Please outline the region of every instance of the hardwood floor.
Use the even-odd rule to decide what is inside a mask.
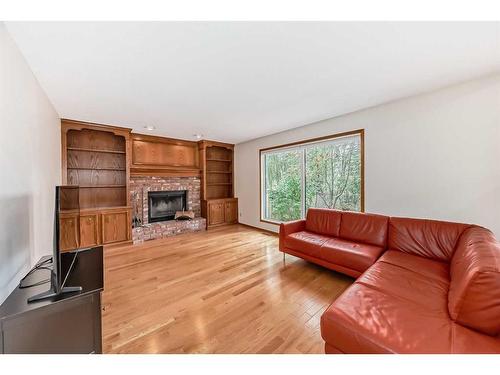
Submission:
[[[231,225],[193,234],[186,234],[133,246],[105,250],[105,290],[103,294],[103,348],[105,353],[324,353],[319,327],[320,316],[329,304],[351,283],[352,279],[288,255],[284,265],[282,254],[278,250],[278,238],[268,233],[240,225]]]

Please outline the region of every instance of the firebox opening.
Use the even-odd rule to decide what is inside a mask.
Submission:
[[[186,190],[180,191],[160,191],[148,192],[148,223],[172,220],[175,218],[176,211],[181,211],[186,210],[187,194]]]

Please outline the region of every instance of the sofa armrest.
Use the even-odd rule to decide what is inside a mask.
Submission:
[[[285,237],[291,234],[296,232],[303,231],[305,228],[306,219],[301,219],[303,220],[298,220],[294,221],[286,222],[280,224],[279,235],[279,251],[283,251],[284,247],[284,243]]]

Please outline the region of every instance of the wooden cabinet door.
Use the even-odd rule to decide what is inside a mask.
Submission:
[[[116,212],[104,213],[101,215],[102,227],[102,240],[103,244],[114,243],[112,242],[128,241],[129,214],[127,210],[122,212]]]
[[[80,247],[87,247],[94,246],[99,244],[98,227],[98,218],[97,214],[91,214],[87,215],[80,215]]]
[[[79,235],[78,214],[61,214],[59,222],[60,222],[60,243],[59,243],[61,251],[67,251],[79,248]]]
[[[225,211],[224,202],[210,202],[208,205],[208,217],[209,225],[214,225],[223,224],[225,221]]]
[[[230,201],[226,201],[225,206],[225,222],[229,224],[237,223],[238,219],[238,206],[237,201],[232,200]]]

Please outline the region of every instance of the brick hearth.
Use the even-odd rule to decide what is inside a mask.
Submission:
[[[206,220],[201,217],[201,210],[200,191],[201,183],[199,177],[132,177],[130,181],[131,204],[133,208],[132,215],[136,217],[141,221],[142,225],[132,229],[132,238],[134,243],[139,243],[144,241],[166,237],[182,233],[205,230],[206,226]],[[148,223],[148,191],[173,191],[175,190],[187,190],[187,209],[192,210],[195,214],[195,219],[191,221],[177,221],[173,220],[169,221],[153,223]]]
[[[163,238],[183,233],[199,231],[205,230],[206,224],[206,218],[198,217],[193,220],[179,221],[173,220],[148,224],[132,229],[132,236],[134,244],[150,240]]]

